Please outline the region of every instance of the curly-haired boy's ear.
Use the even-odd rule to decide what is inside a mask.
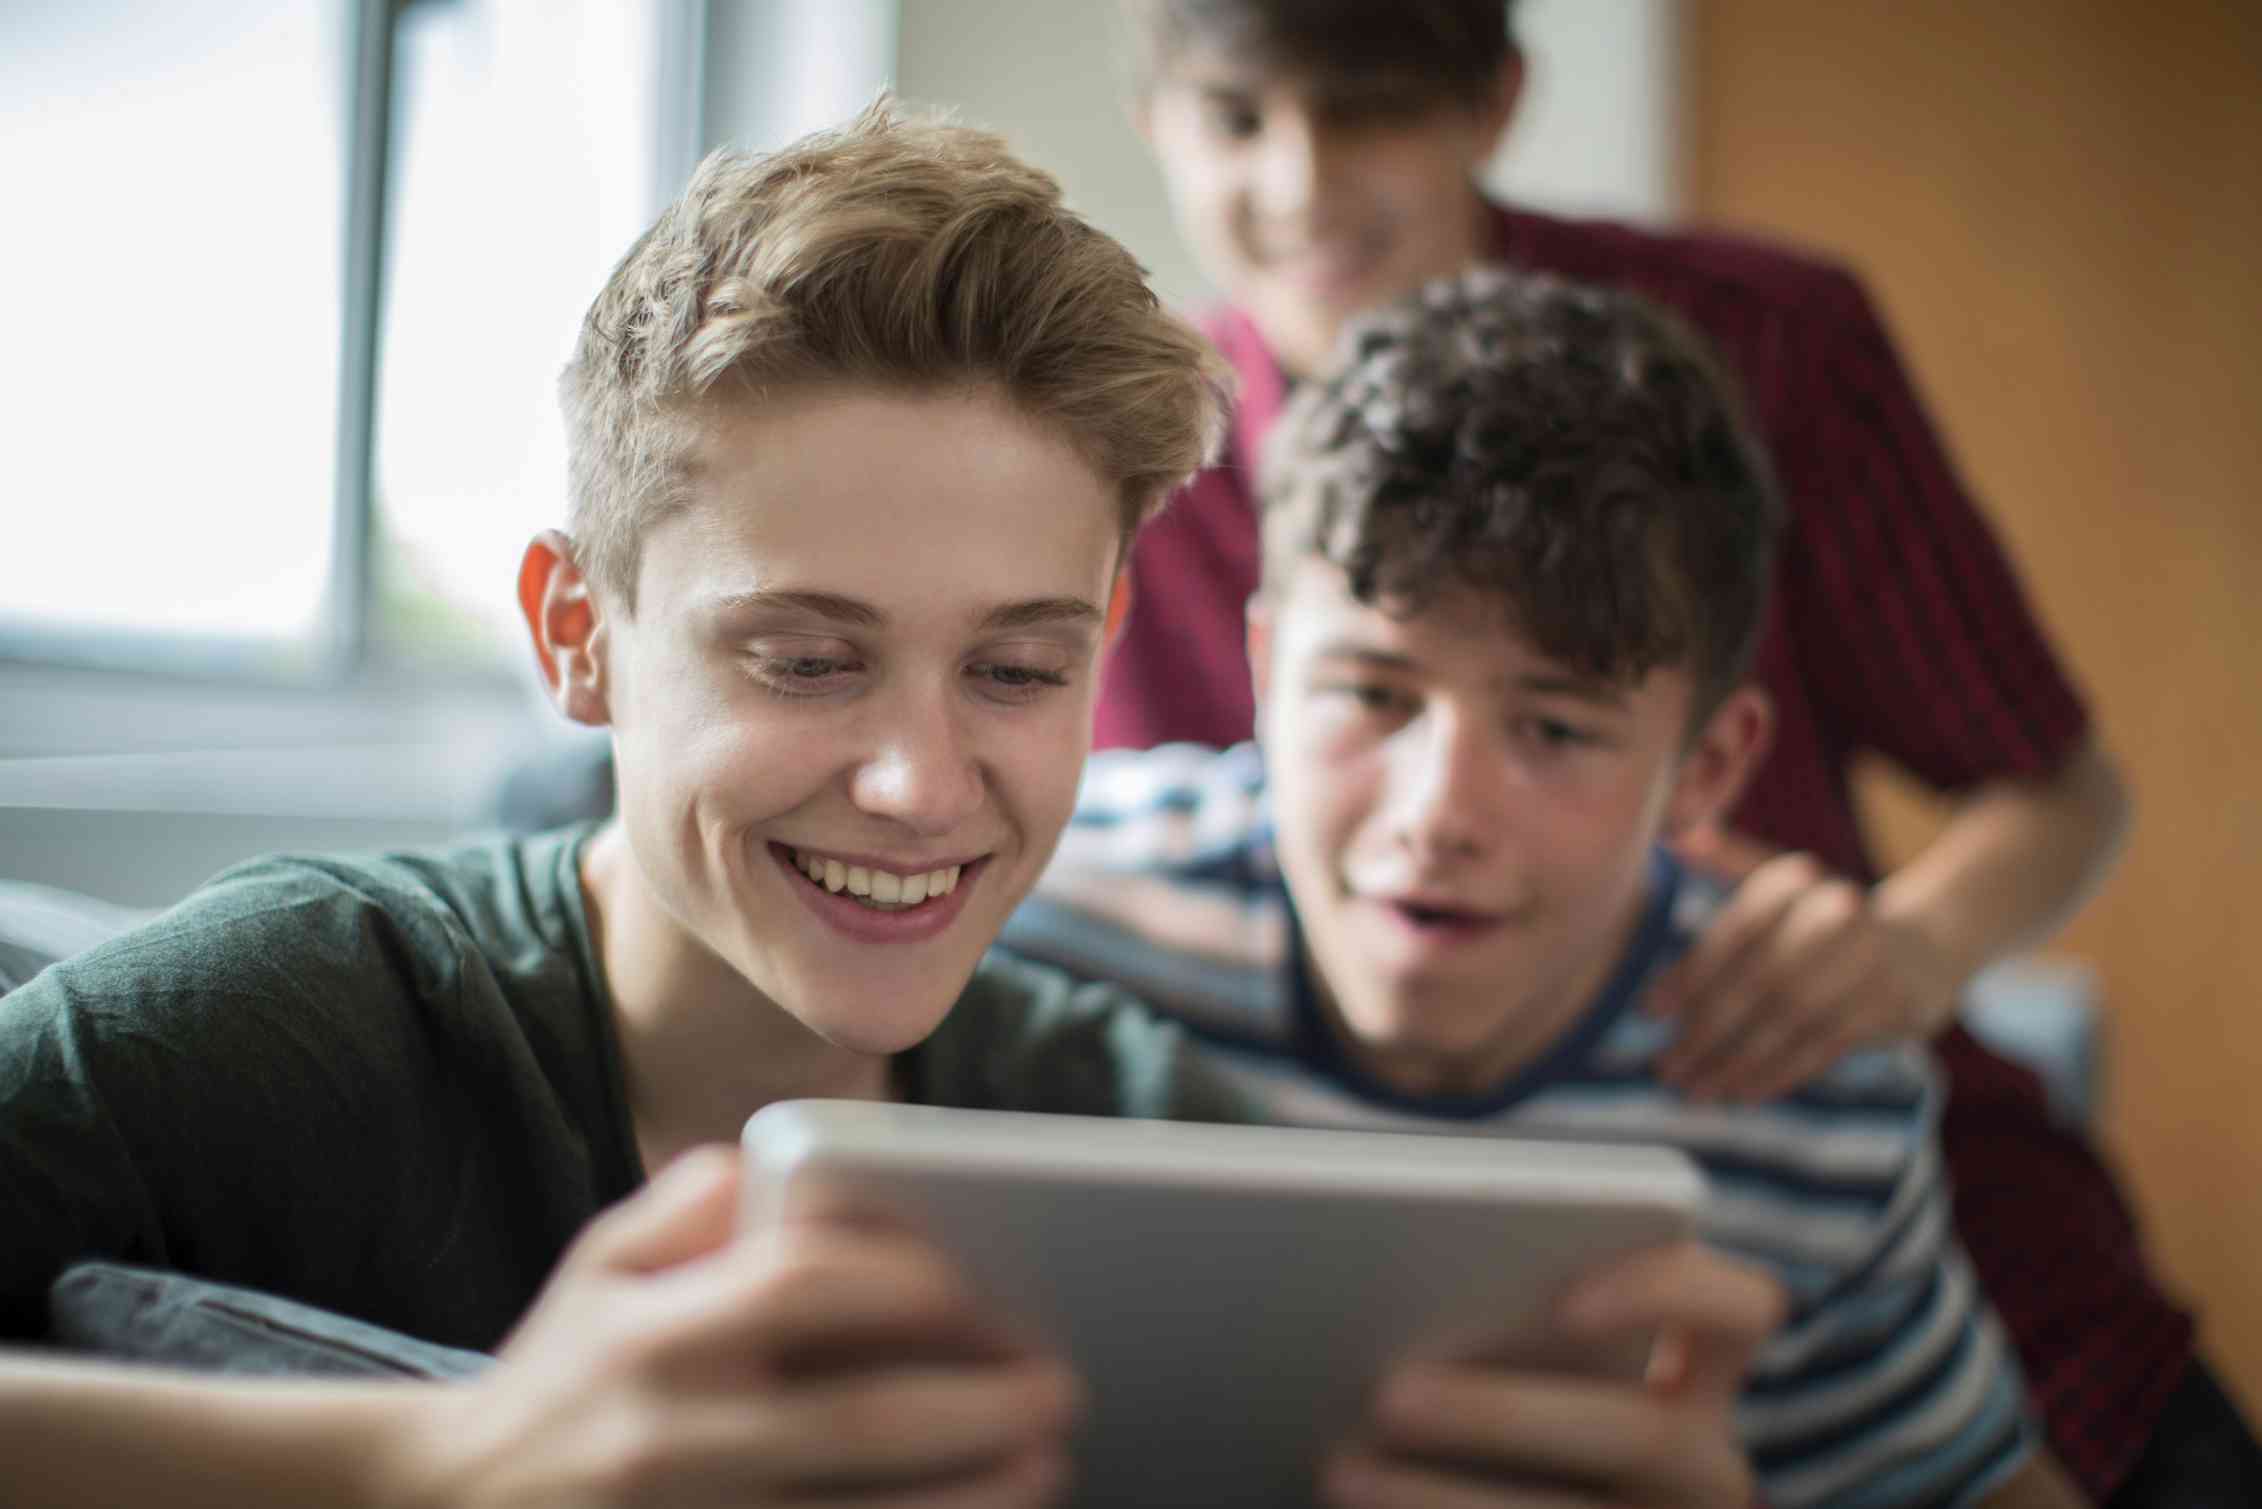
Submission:
[[[1678,837],[1694,832],[1730,812],[1771,745],[1774,720],[1772,700],[1758,685],[1745,684],[1730,692],[1695,732],[1683,754],[1666,810],[1664,831],[1667,837]]]

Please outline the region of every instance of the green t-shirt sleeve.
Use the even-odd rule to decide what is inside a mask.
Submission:
[[[939,1031],[913,1054],[914,1097],[926,1103],[980,1108],[1234,1123],[1255,1119],[1241,1097],[1190,1051],[1182,1029],[1158,1018],[1121,988],[1105,983],[1079,983],[1068,974],[1000,950],[991,950]]]
[[[355,1281],[355,1260],[408,1168],[392,1168],[367,1150],[410,1142],[393,1088],[424,1051],[403,1011],[366,1008],[409,991],[445,994],[445,956],[403,935],[401,921],[331,871],[291,861],[268,861],[232,872],[155,921],[51,969],[0,1001],[0,1280],[0,1336],[26,1337],[44,1330],[46,1288],[68,1262],[92,1256],[277,1283],[310,1267],[334,1276],[340,1295]]]

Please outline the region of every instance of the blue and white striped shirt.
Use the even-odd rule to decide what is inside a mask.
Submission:
[[[1218,1070],[1273,1120],[1310,1125],[1663,1144],[1687,1151],[1706,1172],[1709,1195],[1700,1222],[1710,1243],[1774,1271],[1793,1297],[1789,1322],[1764,1348],[1739,1404],[1739,1427],[1769,1503],[1779,1509],[1970,1504],[2010,1476],[2035,1445],[2015,1359],[1954,1238],[1935,1133],[1942,1091],[1926,1056],[1915,1048],[1856,1053],[1795,1094],[1760,1106],[1690,1104],[1652,1072],[1672,1029],[1640,1006],[1648,981],[1685,949],[1718,908],[1723,892],[1659,852],[1645,915],[1621,964],[1580,1021],[1509,1082],[1480,1096],[1410,1098],[1372,1080],[1338,1050],[1305,982],[1292,912],[1272,851],[1261,764],[1253,745],[1220,752],[1184,745],[1097,755],[1053,864],[1002,935],[1006,948],[1124,986],[1190,1029]]]

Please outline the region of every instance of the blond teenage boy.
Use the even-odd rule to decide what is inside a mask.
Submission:
[[[415,855],[266,861],[234,870],[143,930],[51,969],[0,1004],[0,1311],[9,1340],[35,1339],[56,1270],[83,1256],[119,1258],[276,1293],[460,1348],[502,1347],[496,1364],[457,1384],[228,1380],[0,1353],[0,1496],[13,1504],[1016,1505],[1056,1493],[1081,1381],[978,1301],[916,1234],[816,1224],[773,1246],[733,1243],[734,1136],[750,1112],[781,1097],[831,1094],[1113,1114],[1230,1115],[1230,1099],[1185,1061],[1174,1032],[1107,997],[984,951],[1055,845],[1088,743],[1094,667],[1129,532],[1202,458],[1219,413],[1214,359],[1156,306],[1134,263],[989,136],[875,112],[766,159],[720,153],[622,262],[591,309],[563,387],[573,454],[569,527],[528,547],[517,588],[547,687],[565,716],[611,730],[622,795],[617,821]],[[1686,1250],[1598,1276],[1584,1319],[1601,1330],[1672,1323],[1699,1359],[1692,1403],[1646,1404],[1616,1442],[1718,1481],[1736,1451],[1711,1402],[1763,1329],[1770,1286],[1732,1265]],[[1459,1396],[1461,1492],[1489,1493],[1500,1410],[1485,1391]],[[246,1344],[275,1341],[259,1310],[236,1310]]]
[[[1246,625],[1259,740],[1223,751],[1188,744],[1095,756],[1075,821],[1037,892],[1006,928],[1009,948],[1126,983],[1199,1033],[1212,1060],[1267,1117],[1295,1123],[1661,1143],[1688,1150],[1708,1171],[1707,1237],[1776,1271],[1792,1301],[1736,1406],[1763,1500],[1777,1506],[2085,1503],[2035,1441],[2014,1357],[1950,1230],[1936,1142],[1939,1085],[1914,1046],[1853,1054],[1797,1094],[1749,1107],[1692,1102],[1660,1074],[1678,1027],[1653,1009],[1656,984],[1719,917],[1723,891],[1661,846],[1731,803],[1765,741],[1771,708],[1747,675],[1781,518],[1765,470],[1709,360],[1666,318],[1632,297],[1484,269],[1441,281],[1350,329],[1336,374],[1301,391],[1284,416],[1261,476],[1265,562]],[[1641,1501],[1601,1462],[1552,1485],[1562,1503]],[[1419,1465],[1385,1456],[1378,1473],[1419,1475]]]
[[[573,447],[570,528],[529,545],[517,588],[550,694],[566,717],[611,729],[623,782],[619,821],[431,854],[260,862],[227,875],[148,928],[51,970],[0,1005],[0,1298],[11,1338],[36,1336],[47,1283],[72,1258],[114,1256],[259,1287],[459,1348],[505,1347],[500,1368],[456,1393],[220,1389],[12,1362],[0,1395],[8,1500],[132,1503],[131,1480],[169,1459],[164,1501],[346,1503],[411,1490],[439,1501],[763,1501],[845,1483],[963,1503],[1035,1500],[1053,1473],[1076,1386],[1055,1361],[1013,1346],[932,1255],[895,1239],[826,1232],[781,1259],[724,1249],[731,1183],[720,1155],[694,1157],[612,1215],[598,1214],[774,1098],[818,1093],[1165,1115],[1205,1109],[1164,1031],[981,955],[1052,849],[1087,745],[1094,663],[1127,536],[1202,457],[1218,422],[1215,359],[1156,303],[1126,252],[1061,208],[1056,186],[984,136],[879,112],[769,158],[719,153],[622,262],[590,310],[561,389]],[[869,1365],[803,1374],[800,1362],[868,1340]]]

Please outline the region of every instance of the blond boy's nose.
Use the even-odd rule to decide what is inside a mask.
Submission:
[[[977,811],[983,799],[984,784],[979,765],[955,717],[947,709],[933,709],[917,717],[897,722],[859,764],[852,775],[851,794],[857,807],[876,816],[888,818],[923,836],[943,836]]]

